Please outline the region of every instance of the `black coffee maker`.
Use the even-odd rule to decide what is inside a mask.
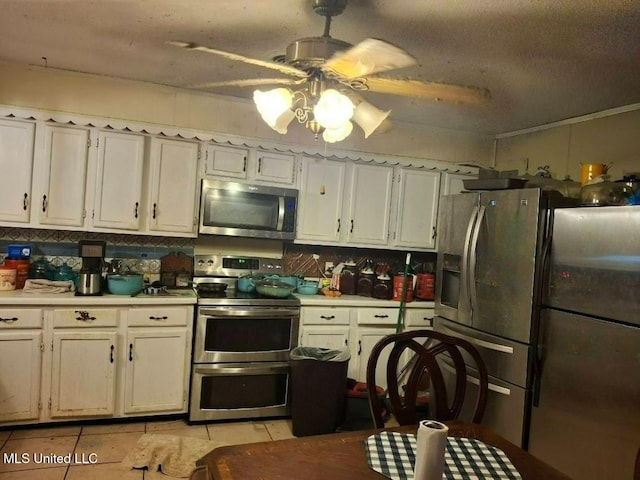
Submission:
[[[90,296],[101,295],[103,291],[102,284],[102,271],[106,247],[106,242],[94,240],[81,240],[79,243],[79,255],[82,260],[82,264],[78,279],[77,286],[76,295]]]

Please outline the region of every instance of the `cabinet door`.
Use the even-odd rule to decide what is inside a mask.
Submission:
[[[451,173],[445,173],[443,176],[443,188],[442,195],[450,195],[460,193],[465,190],[463,182],[470,179],[476,179],[478,175],[470,175]]]
[[[84,226],[85,192],[89,134],[88,130],[46,125],[45,132],[44,167],[35,175],[41,175],[40,181],[41,197],[37,199],[40,224],[49,225]]]
[[[256,180],[281,184],[292,185],[294,180],[295,164],[295,156],[293,155],[257,151],[257,156],[255,176]]]
[[[126,352],[125,394],[124,413],[153,412],[186,412],[186,398],[188,362],[187,355],[187,336],[186,329],[180,328],[168,328],[160,330],[152,329],[130,330],[127,337]]]
[[[196,143],[154,138],[151,142],[150,173],[149,230],[153,231],[195,234],[196,218],[196,200],[198,147]]]
[[[324,327],[320,326],[308,327],[304,326],[301,330],[301,346],[334,349],[343,349],[349,347],[349,327]]]
[[[395,332],[395,328],[358,328],[356,331],[356,341],[354,347],[356,350],[356,356],[355,360],[357,375],[356,380],[366,382],[367,364],[373,347],[384,337]],[[386,366],[388,358],[392,345],[390,345],[383,350],[378,360],[376,371],[376,385],[387,388],[386,373]]]
[[[349,213],[347,229],[347,242],[352,243],[370,245],[387,245],[388,241],[390,203],[393,179],[393,167],[354,164],[350,192]]]
[[[296,239],[325,242],[338,242],[342,228],[341,221],[342,202],[346,167],[344,162],[306,157],[302,161],[302,173],[299,197],[299,205],[296,235]]]
[[[51,394],[51,418],[113,415],[114,411],[116,344],[116,333],[111,331],[73,332],[57,332],[53,331],[53,348]]]
[[[30,219],[29,206],[31,199],[31,183],[33,159],[34,127],[33,123],[7,120],[0,120],[0,173],[0,221],[28,223]]]
[[[214,145],[210,145],[207,149],[205,161],[205,175],[223,176],[228,177],[243,178],[247,178],[247,169],[248,151],[244,149],[228,147],[223,147]]]
[[[0,332],[0,398],[0,422],[35,419],[39,418],[40,378],[42,355],[41,347],[42,341],[42,331],[23,331],[19,332]]]
[[[398,202],[396,214],[395,230],[392,239],[392,246],[399,247],[433,249],[436,244],[436,225],[439,193],[440,173],[435,172],[405,169],[400,169]]]
[[[138,230],[140,225],[142,188],[142,176],[144,156],[144,136],[111,132],[100,132],[98,142],[98,159],[96,185],[96,193],[93,216],[93,226],[115,229]]]

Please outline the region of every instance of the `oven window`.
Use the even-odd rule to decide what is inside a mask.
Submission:
[[[204,204],[204,226],[266,230],[277,230],[279,206],[279,197],[272,195],[215,189],[206,192],[206,200]]]
[[[267,375],[245,375],[231,376],[227,375],[215,376],[202,376],[201,390],[200,409],[234,409],[281,406],[286,405],[288,373],[276,373]]]
[[[226,352],[263,352],[289,350],[291,347],[290,343],[292,318],[273,319],[259,318],[244,319],[232,318],[207,318],[206,332],[204,345],[205,351]]]

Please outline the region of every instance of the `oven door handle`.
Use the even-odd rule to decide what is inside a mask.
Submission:
[[[267,375],[277,373],[290,373],[290,368],[288,363],[252,363],[247,363],[212,364],[198,365],[194,366],[194,373],[206,376],[227,376],[250,375]]]
[[[299,309],[295,308],[266,308],[246,309],[235,307],[231,308],[217,308],[213,309],[201,308],[199,310],[199,316],[211,318],[238,317],[244,317],[248,318],[255,317],[282,318],[280,317],[289,318],[299,316]]]

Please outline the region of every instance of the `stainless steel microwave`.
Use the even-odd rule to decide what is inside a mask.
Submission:
[[[245,237],[290,240],[295,239],[295,231],[298,191],[293,189],[210,180],[202,180],[199,232],[205,234],[213,234]]]

